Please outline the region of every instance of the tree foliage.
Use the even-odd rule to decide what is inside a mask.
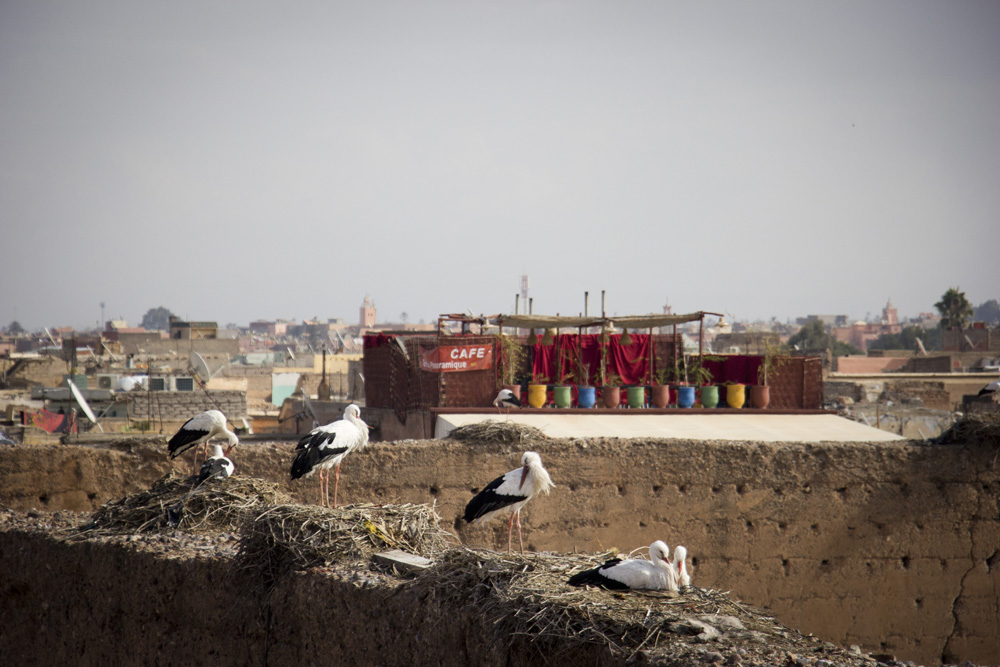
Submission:
[[[973,316],[973,309],[965,294],[956,288],[949,288],[942,296],[940,301],[934,304],[941,317],[941,326],[945,329],[963,329],[967,327]]]
[[[904,328],[900,334],[884,334],[868,345],[868,350],[909,350],[914,351],[918,350],[917,341],[918,337],[926,350],[940,349],[941,345],[940,329],[926,330],[918,326],[911,325]]]
[[[15,335],[25,333],[25,331],[22,326],[18,321],[14,320],[5,328],[5,332],[10,335]]]
[[[1000,302],[995,299],[991,299],[981,304],[974,309],[974,320],[984,322],[993,325],[1000,323]]]
[[[788,343],[791,346],[796,346],[801,350],[807,352],[822,352],[833,348],[833,344],[834,338],[826,329],[825,325],[819,320],[811,320],[804,325],[798,332],[789,338]]]
[[[149,330],[169,330],[170,317],[174,314],[168,309],[162,306],[155,308],[149,309],[142,318],[141,326]]]
[[[815,354],[829,351],[833,356],[844,356],[852,354],[862,354],[861,350],[850,344],[838,340],[829,332],[820,320],[810,320],[797,333],[792,335],[787,342],[789,346],[797,346],[799,351]]]

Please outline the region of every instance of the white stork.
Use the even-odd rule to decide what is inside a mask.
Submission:
[[[988,394],[994,394],[1000,392],[1000,378],[990,383],[985,386],[978,392],[977,396],[982,396]]]
[[[207,456],[207,442],[216,437],[225,437],[228,441],[229,445],[225,452],[226,456],[239,442],[238,436],[227,428],[227,421],[223,413],[218,410],[208,410],[188,420],[168,442],[169,457],[173,459],[189,449],[194,448],[192,463],[192,474],[197,468],[198,445],[202,445],[204,456]]]
[[[508,416],[510,408],[514,407],[521,408],[522,404],[516,395],[509,389],[501,389],[496,398],[494,399],[493,404],[498,409],[498,413],[502,408],[506,408]]]
[[[336,508],[341,463],[345,456],[351,452],[365,447],[368,443],[369,435],[369,427],[360,417],[360,408],[355,404],[350,404],[345,409],[343,419],[316,428],[300,440],[296,448],[297,453],[291,467],[291,478],[310,477],[317,469],[319,470],[321,505],[329,506],[329,470],[332,466],[335,470],[335,490],[333,507]]]
[[[233,462],[223,453],[221,445],[213,444],[213,455],[204,461],[201,467],[196,485],[200,485],[207,480],[212,479],[224,479],[232,475],[235,468]]]
[[[687,549],[682,545],[677,545],[674,550],[674,554],[672,563],[677,573],[677,581],[680,586],[691,586],[691,578],[687,569],[686,563]]]
[[[508,528],[508,551],[511,551],[512,528],[516,519],[519,535],[520,550],[523,554],[523,541],[519,516],[521,508],[533,497],[543,492],[547,494],[554,485],[547,471],[542,465],[540,456],[536,452],[528,451],[523,454],[521,459],[522,467],[511,471],[495,479],[469,501],[465,509],[464,518],[466,522],[477,525],[487,521],[500,512],[507,511],[511,513]]]
[[[568,581],[569,585],[578,586],[592,585],[614,590],[664,590],[678,592],[677,574],[674,568],[668,560],[669,548],[664,542],[658,540],[652,543],[649,548],[650,560],[641,559],[630,559],[624,560],[616,558],[607,561],[601,566],[575,574]]]

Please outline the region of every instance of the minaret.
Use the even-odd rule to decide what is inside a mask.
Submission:
[[[376,310],[373,302],[367,294],[360,309],[360,327],[366,329],[374,327],[376,322]]]

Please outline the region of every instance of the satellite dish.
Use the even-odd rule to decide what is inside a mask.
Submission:
[[[916,342],[922,356],[927,356],[927,352],[923,343],[920,337],[916,337]]]
[[[222,370],[223,366],[220,366],[215,372],[211,372],[205,359],[196,351],[192,351],[189,358],[191,368],[202,384],[206,384],[217,374]]]
[[[75,384],[71,379],[67,378],[66,381],[77,403],[81,408],[86,416],[92,423],[97,424],[97,418],[84,397]],[[98,426],[100,428],[99,423]]]

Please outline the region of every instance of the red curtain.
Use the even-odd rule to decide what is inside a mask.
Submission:
[[[570,382],[578,384],[599,384],[601,349],[599,334],[561,334],[554,337],[552,345],[542,345],[540,341],[534,345],[532,370],[533,378],[538,381],[545,379],[547,383]],[[621,345],[619,333],[609,336],[606,365],[607,373],[619,375],[621,384],[647,384],[652,343],[651,337],[647,334],[630,334],[631,344],[626,346]],[[577,361],[580,357],[588,369],[588,381],[584,383],[577,376]]]

